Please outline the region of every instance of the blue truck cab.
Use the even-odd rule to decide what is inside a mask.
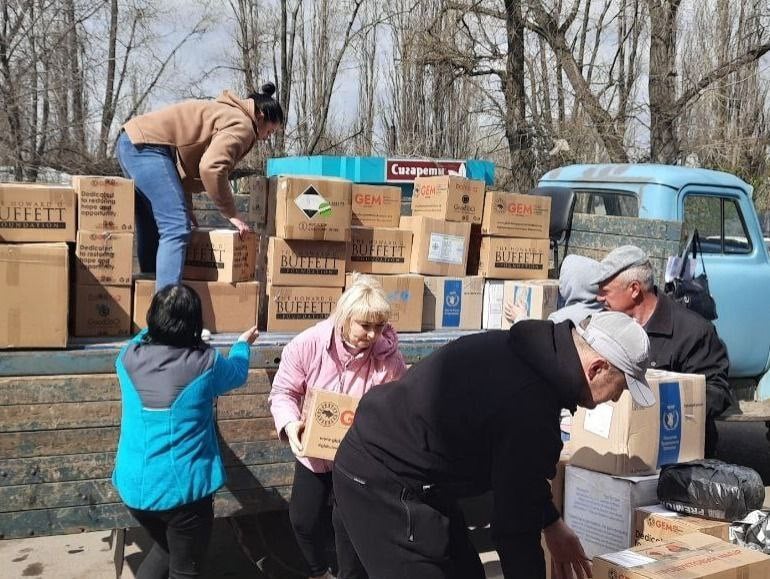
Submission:
[[[708,276],[711,292],[716,302],[719,317],[714,323],[729,352],[731,379],[755,379],[758,384],[754,397],[757,401],[770,399],[770,268],[768,249],[752,199],[753,187],[731,174],[705,169],[649,164],[598,164],[565,166],[546,173],[539,182],[539,186],[555,186],[571,188],[576,194],[575,212],[682,222],[683,236],[697,227],[702,243],[703,259]]]

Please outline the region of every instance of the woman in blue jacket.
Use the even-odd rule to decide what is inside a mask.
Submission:
[[[203,329],[201,302],[196,292],[185,285],[170,285],[155,294],[147,314],[147,328],[123,346],[116,362],[122,397],[122,418],[113,483],[129,510],[154,541],[154,545],[138,570],[137,579],[199,577],[213,523],[213,494],[224,484],[226,476],[216,436],[213,401],[218,396],[245,383],[248,373],[250,346],[259,335],[255,326],[242,333],[226,358],[200,340]]]

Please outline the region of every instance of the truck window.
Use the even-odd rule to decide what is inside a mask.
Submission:
[[[576,190],[576,201],[574,211],[578,213],[597,215],[619,216],[626,217],[638,217],[638,201],[635,195],[624,192],[606,191]]]
[[[684,237],[688,236],[694,227],[698,229],[704,253],[741,254],[751,253],[752,247],[751,243],[740,207],[735,199],[703,195],[688,195],[684,201]]]

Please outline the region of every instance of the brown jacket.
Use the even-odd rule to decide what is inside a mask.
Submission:
[[[229,218],[238,215],[229,182],[229,175],[236,165],[253,147],[257,139],[255,106],[252,98],[241,99],[225,90],[216,100],[190,100],[133,118],[122,127],[134,145],[148,144],[173,146],[177,151],[177,167],[184,190],[189,194],[203,191],[207,192],[223,215]]]

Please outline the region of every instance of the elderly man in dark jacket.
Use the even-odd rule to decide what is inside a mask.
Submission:
[[[608,309],[628,314],[644,327],[650,339],[650,368],[705,375],[707,392],[706,457],[714,457],[718,440],[715,419],[728,409],[738,405],[728,382],[729,361],[725,345],[720,339],[713,324],[694,312],[675,302],[655,287],[653,270],[646,252],[635,246],[622,246],[609,253],[602,261],[602,274],[595,280],[599,285],[599,299]]]
[[[493,534],[506,578],[542,579],[546,575],[540,540],[542,530],[556,567],[556,577],[585,577],[591,568],[577,537],[564,523],[552,503],[548,479],[553,478],[562,446],[559,427],[560,409],[581,406],[592,408],[604,401],[617,400],[627,387],[638,404],[650,406],[655,399],[644,377],[649,345],[644,329],[625,314],[601,311],[575,329],[571,322],[521,321],[509,331],[495,331],[459,338],[412,367],[400,380],[372,390],[361,399],[354,423],[336,454],[333,475],[336,500],[335,523],[339,545],[352,544],[365,569],[340,569],[339,578],[406,579],[484,579],[484,570],[469,540],[457,499],[493,491],[494,498]],[[349,558],[340,553],[340,562]]]

